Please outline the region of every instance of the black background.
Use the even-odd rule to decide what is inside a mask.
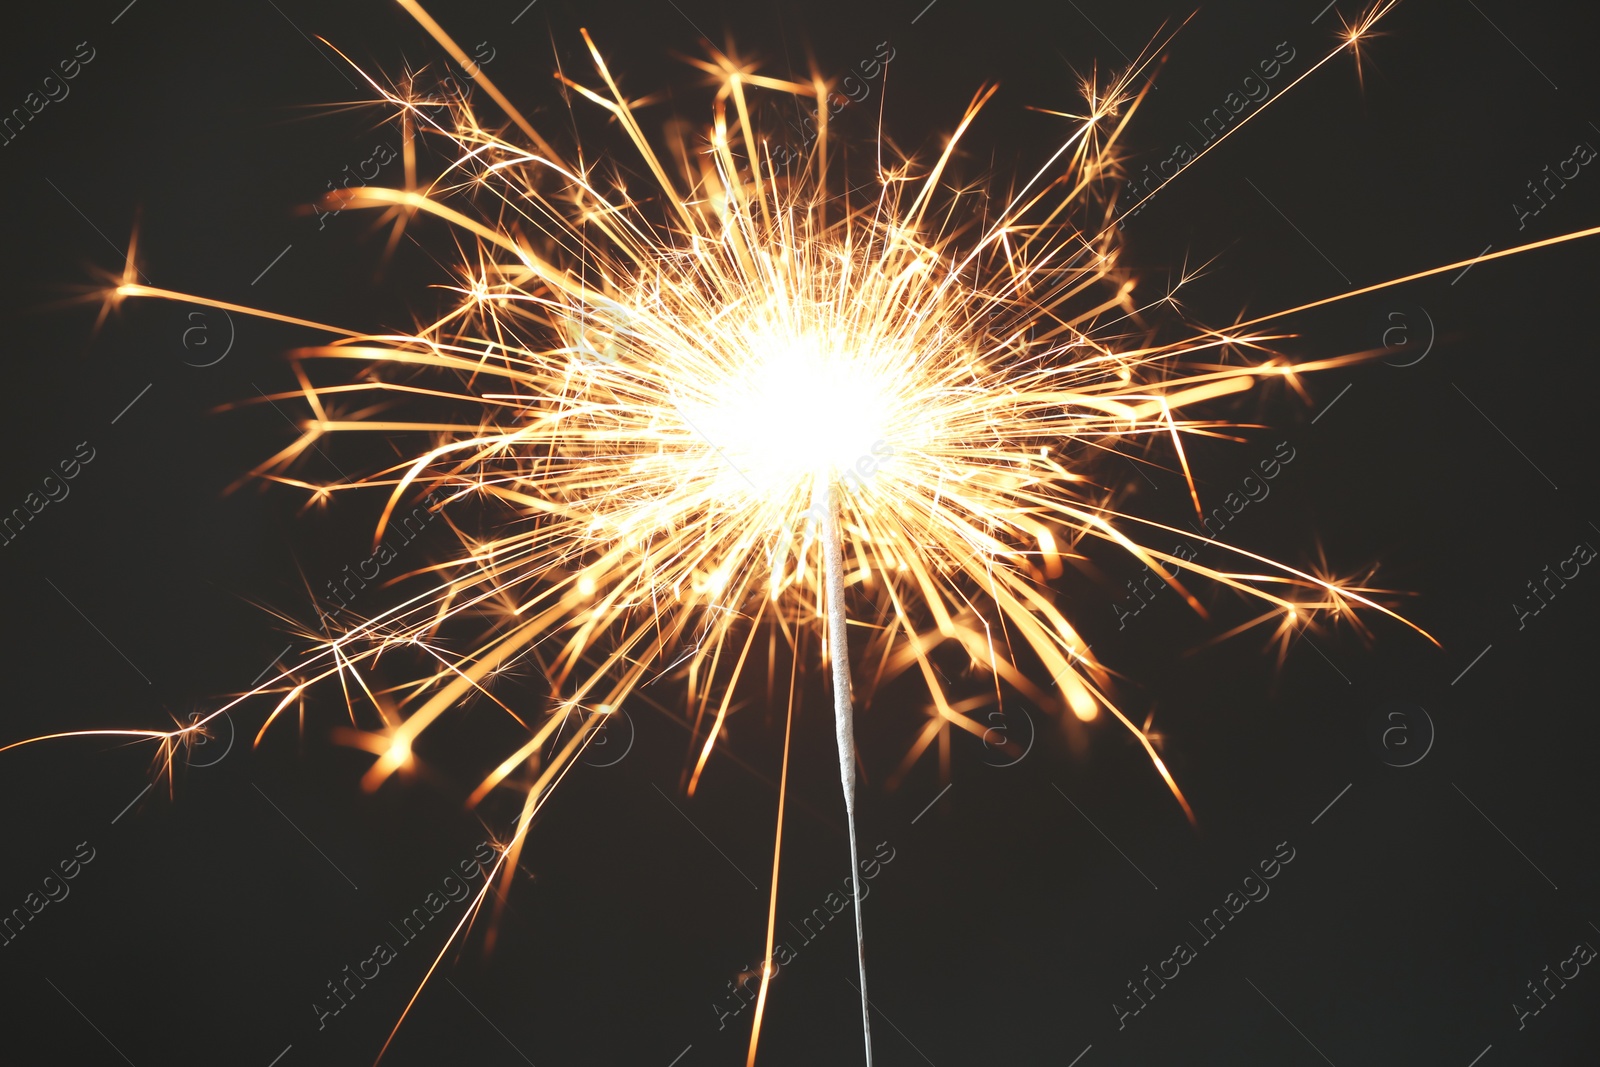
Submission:
[[[1386,622],[1369,648],[1347,631],[1295,645],[1279,673],[1258,632],[1185,656],[1245,610],[1223,598],[1210,625],[1159,599],[1119,632],[1112,604],[1133,568],[1109,553],[1063,586],[1069,612],[1164,738],[1164,755],[1201,817],[1192,830],[1127,732],[1102,722],[1080,756],[1036,713],[1038,743],[1011,768],[968,736],[954,739],[949,792],[930,756],[892,793],[882,787],[923,720],[914,692],[891,694],[864,713],[863,837],[895,848],[866,905],[879,1064],[1592,1064],[1600,980],[1588,967],[1520,1031],[1512,1003],[1580,942],[1598,943],[1592,623],[1600,582],[1587,568],[1520,630],[1513,602],[1543,569],[1600,540],[1592,454],[1594,245],[1578,243],[1423,281],[1290,319],[1286,350],[1309,358],[1376,346],[1397,322],[1427,357],[1409,368],[1373,363],[1309,379],[1310,403],[1273,388],[1230,413],[1271,427],[1190,453],[1207,492],[1220,496],[1284,439],[1297,458],[1226,536],[1278,559],[1350,573],[1372,562],[1444,649]],[[118,270],[136,220],[149,282],[364,329],[408,325],[451,248],[428,226],[378,280],[380,243],[354,211],[319,225],[296,211],[387,136],[372,112],[323,107],[370,96],[319,35],[371,71],[443,59],[399,7],[381,2],[110,3],[35,10],[0,43],[0,109],[10,110],[85,39],[96,58],[0,155],[4,189],[1,509],[9,511],[84,440],[96,458],[0,555],[5,611],[3,741],[69,728],[163,726],[250,684],[288,642],[259,602],[305,614],[300,569],[315,583],[368,554],[373,500],[304,515],[292,491],[222,490],[293,435],[269,407],[214,415],[215,406],[290,385],[283,353],[308,332],[235,316],[236,343],[220,363],[185,330],[227,326],[176,304],[131,303],[93,337],[94,306],[48,309],[95,268]],[[443,938],[431,930],[319,1032],[311,1003],[490,833],[459,804],[470,783],[447,772],[360,792],[366,756],[325,741],[342,708],[328,693],[313,702],[303,742],[289,723],[251,750],[264,707],[237,711],[228,755],[147,792],[149,750],[78,739],[0,753],[0,912],[16,907],[83,840],[95,859],[0,955],[0,1058],[9,1063],[370,1063]],[[1366,50],[1363,91],[1350,56],[1336,58],[1162,193],[1127,229],[1149,296],[1184,264],[1220,257],[1184,300],[1190,315],[1214,324],[1596,223],[1600,178],[1589,166],[1519,233],[1513,201],[1580,141],[1600,145],[1589,28],[1573,4],[1407,0]],[[639,703],[628,757],[569,777],[535,829],[492,956],[475,939],[424,991],[385,1063],[742,1064],[750,1012],[718,1031],[715,1004],[763,948],[780,719],[749,706],[692,801],[679,788],[687,735],[666,713]],[[884,120],[901,146],[936,146],[978,85],[1002,82],[960,162],[967,177],[1043,161],[1063,126],[1027,106],[1074,111],[1076,71],[1115,65],[1191,10],[1177,5],[939,0],[874,4],[563,3],[435,3],[457,40],[494,47],[489,73],[540,122],[571,126],[550,76],[554,56],[585,80],[579,25],[589,27],[635,96],[670,85],[673,108],[705,116],[708,94],[678,58],[728,36],[779,73],[815,61],[835,77],[891,41]],[[1158,159],[1284,40],[1298,75],[1329,49],[1338,11],[1297,2],[1208,4],[1183,32],[1128,140],[1141,162]],[[764,1028],[762,1064],[860,1062],[852,941],[843,917],[779,975]],[[799,720],[780,925],[813,909],[848,872],[824,683],[814,678]],[[1120,1031],[1113,1003],[1282,841],[1296,850],[1271,889]],[[1403,769],[1375,738],[1392,700],[1425,709],[1437,734],[1425,758]],[[1186,494],[1174,472],[1128,473],[1137,506],[1178,517]],[[876,106],[844,115],[842,136],[869,145]]]

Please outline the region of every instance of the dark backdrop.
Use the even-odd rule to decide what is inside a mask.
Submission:
[[[867,902],[879,1064],[1592,1064],[1600,983],[1580,944],[1598,945],[1592,566],[1536,603],[1525,586],[1600,538],[1592,458],[1595,246],[1579,242],[1295,316],[1286,348],[1306,358],[1406,341],[1393,359],[1308,379],[1309,403],[1276,389],[1233,414],[1269,427],[1194,454],[1206,493],[1223,495],[1282,440],[1296,457],[1227,537],[1278,559],[1351,573],[1374,561],[1443,650],[1392,624],[1296,643],[1277,672],[1258,632],[1186,655],[1243,610],[1219,600],[1219,623],[1202,624],[1166,595],[1119,629],[1113,604],[1132,569],[1111,555],[1064,585],[1071,611],[1140,716],[1154,709],[1165,756],[1201,818],[1192,830],[1125,731],[1103,724],[1075,757],[1040,715],[1015,704],[1002,729],[1038,741],[1020,762],[958,736],[947,791],[927,759],[892,793],[882,785],[923,719],[910,691],[865,713],[864,838],[894,849]],[[223,489],[292,436],[281,414],[265,407],[218,416],[212,408],[291,383],[282,355],[305,331],[158,303],[131,304],[93,334],[94,306],[48,310],[97,269],[118,270],[135,222],[149,282],[364,328],[405,324],[443,249],[431,230],[375,282],[379,246],[355,212],[319,223],[295,212],[386,136],[365,112],[323,107],[367,96],[319,35],[374,70],[441,58],[400,9],[385,2],[103,0],[31,11],[0,42],[0,111],[15,107],[86,40],[94,58],[1,152],[2,508],[9,511],[78,451],[94,457],[0,555],[7,618],[0,741],[68,728],[164,725],[249,684],[288,643],[262,604],[303,610],[299,570],[315,582],[365,555],[371,501],[301,517],[296,494]],[[0,1059],[12,1064],[369,1064],[443,938],[433,927],[319,1031],[313,1002],[490,833],[459,806],[464,784],[446,774],[361,794],[365,757],[325,742],[341,708],[328,694],[313,703],[304,743],[288,725],[251,750],[260,710],[233,715],[237,738],[151,790],[147,748],[73,740],[0,753],[0,912],[22,906],[64,860],[77,877],[0,951]],[[1600,176],[1591,164],[1526,219],[1528,181],[1600,139],[1589,28],[1572,3],[1407,0],[1366,51],[1364,92],[1349,56],[1333,61],[1153,201],[1129,226],[1130,255],[1155,293],[1174,270],[1218,257],[1185,306],[1213,324],[1600,221]],[[742,711],[695,800],[677,788],[687,737],[669,715],[640,702],[627,757],[573,774],[541,817],[490,956],[476,939],[423,993],[386,1063],[742,1064],[750,1011],[717,1027],[730,982],[761,957],[779,724],[758,706]],[[1041,160],[1058,125],[1026,106],[1073,110],[1076,71],[1118,64],[1191,9],[1162,3],[744,4],[495,0],[432,5],[459,40],[493,48],[492,74],[541,121],[566,122],[550,68],[586,69],[577,27],[589,27],[636,95],[670,84],[683,107],[705,107],[681,53],[728,35],[780,71],[805,60],[836,76],[890,41],[886,120],[901,145],[935,145],[980,83],[1003,84],[972,139],[966,174]],[[1129,142],[1157,161],[1283,41],[1308,70],[1350,4],[1218,1],[1185,28]],[[851,937],[843,916],[781,972],[766,1021],[763,1064],[860,1062]],[[779,924],[809,913],[847,873],[825,689],[815,680],[800,720]],[[1294,856],[1213,942],[1193,928],[1273,854]],[[1142,1009],[1129,989],[1183,940],[1197,953]],[[1185,492],[1177,475],[1153,470],[1138,502],[1180,516]],[[847,114],[844,136],[871,137],[870,120]]]

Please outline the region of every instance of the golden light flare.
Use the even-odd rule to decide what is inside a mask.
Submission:
[[[1185,442],[1238,430],[1211,410],[1249,390],[1373,358],[1369,351],[1297,364],[1271,347],[1291,335],[1254,329],[1291,314],[1449,270],[1599,233],[1595,228],[1396,278],[1212,331],[1183,320],[1174,289],[1141,303],[1116,221],[1152,197],[1120,205],[1121,137],[1151,85],[1154,47],[1114,78],[1088,77],[1075,111],[1035,109],[1067,130],[1042,167],[999,188],[956,182],[951,167],[996,87],[980,87],[932,161],[897,153],[882,137],[865,173],[829,156],[826,121],[802,165],[778,166],[760,120],[782,98],[826,99],[828,83],[772,77],[723,53],[692,63],[714,83],[707,127],[672,123],[657,137],[585,32],[597,86],[557,74],[585,109],[611,121],[632,154],[626,168],[534,125],[414,0],[399,0],[487,94],[507,123],[486,121],[467,98],[368,83],[405,135],[405,187],[343,189],[320,207],[377,209],[397,229],[449,228],[460,250],[445,311],[411,331],[369,333],[142,284],[130,265],[105,298],[156,297],[307,327],[320,340],[290,354],[299,387],[264,399],[306,404],[300,436],[251,473],[328,497],[366,489],[386,496],[373,547],[420,511],[443,514],[460,551],[406,574],[408,595],[334,631],[302,627],[307,651],[295,667],[180,730],[69,732],[156,739],[169,766],[174,744],[252,695],[276,698],[257,736],[316,687],[340,686],[351,722],[334,739],[374,756],[361,784],[370,791],[414,765],[425,732],[474,698],[517,724],[523,743],[486,761],[468,807],[504,792],[520,807],[501,858],[451,943],[516,867],[534,816],[601,727],[659,677],[672,677],[692,740],[683,784],[696,792],[752,674],[771,678],[778,643],[815,668],[842,656],[854,671],[857,706],[903,675],[921,679],[930,701],[892,783],[938,744],[946,765],[951,729],[985,737],[975,713],[1013,694],[1054,715],[1069,733],[1109,717],[1131,733],[1188,819],[1196,818],[1149,732],[1116,703],[1111,673],[1092,653],[1051,581],[1093,541],[1152,568],[1201,616],[1196,579],[1260,601],[1262,614],[1230,632],[1270,626],[1280,661],[1294,638],[1322,620],[1382,616],[1409,627],[1365,576],[1345,581],[1208,540],[1207,563],[1159,550],[1184,531],[1127,511],[1123,459],[1170,464],[1204,512]],[[301,470],[311,450],[345,434],[378,434],[401,449],[398,462],[365,476],[322,486]],[[765,960],[749,1062],[767,1003],[790,732],[800,684],[791,672]],[[546,707],[515,707],[492,692],[493,678],[520,661],[534,665],[550,687]],[[835,523],[852,640],[846,649],[829,636],[826,541]],[[1371,37],[1390,0],[1348,25],[1331,51],[1293,84]],[[934,658],[961,652],[975,693],[955,692]],[[378,667],[404,654],[421,663],[400,685],[380,685]],[[431,141],[445,162],[425,181],[413,139]],[[1179,172],[1246,127],[1247,115]]]

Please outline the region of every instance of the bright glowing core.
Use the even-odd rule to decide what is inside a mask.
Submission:
[[[731,488],[780,500],[825,478],[869,480],[893,446],[889,439],[896,399],[882,355],[841,350],[821,338],[785,336],[774,332],[750,338],[749,358],[740,362],[724,380],[703,391],[701,403],[685,406],[685,413],[701,436],[722,455]]]

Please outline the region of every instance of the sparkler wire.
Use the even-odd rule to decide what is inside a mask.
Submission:
[[[849,839],[866,1067],[872,1067],[872,1056],[862,904],[861,875],[858,854],[855,808],[857,782],[850,666],[844,591],[844,580],[836,493],[831,482],[826,491],[825,515],[821,533],[825,564],[829,644],[834,690],[834,710],[841,779],[849,829]]]

